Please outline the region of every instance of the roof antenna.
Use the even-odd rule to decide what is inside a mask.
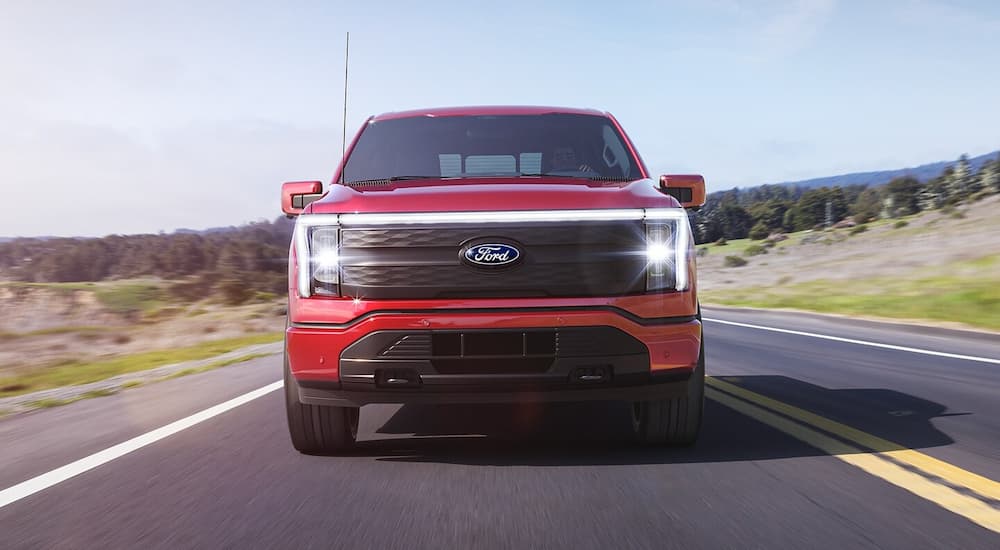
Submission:
[[[349,52],[349,32],[348,30],[346,39],[345,56],[345,68],[344,91],[343,129],[342,140],[342,160],[346,152],[346,124],[348,93],[348,74]],[[341,180],[343,179],[343,175],[341,173]]]

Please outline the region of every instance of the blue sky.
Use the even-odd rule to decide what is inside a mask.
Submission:
[[[351,30],[351,83],[347,125],[351,136],[368,114],[428,106],[472,104],[549,104],[600,108],[615,113],[655,173],[701,172],[712,190],[919,164],[1000,149],[1000,72],[995,69],[1000,51],[1000,2],[934,0],[667,0],[623,3],[512,1],[479,5],[471,2],[60,2],[41,0],[5,5],[0,24],[0,179],[0,235],[102,235],[230,225],[278,215],[278,187],[284,180],[329,179],[340,155],[344,32]]]

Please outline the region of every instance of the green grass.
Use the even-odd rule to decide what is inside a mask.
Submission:
[[[206,370],[228,366],[245,362],[255,359],[269,356],[272,354],[264,353],[257,353],[253,354],[250,354],[243,356],[213,362],[206,366]]]
[[[930,275],[923,271],[905,279],[894,277],[860,279],[848,282],[821,280],[770,287],[756,287],[719,291],[704,291],[700,294],[705,303],[767,308],[786,308],[853,315],[865,315],[892,318],[958,322],[977,327],[1000,330],[1000,268],[1000,255],[971,262],[962,262],[948,268],[949,275]]]
[[[748,247],[757,246],[763,246],[764,240],[742,239],[730,240],[725,247],[719,247],[715,250],[713,250],[708,254],[716,254],[723,252],[728,255],[744,254]],[[802,238],[816,232],[808,231],[801,231],[787,234],[788,239],[775,243],[775,248],[780,248],[795,245],[800,243]],[[715,248],[712,244],[707,243],[698,246],[708,246]]]
[[[117,394],[119,390],[137,387],[145,383],[140,380],[131,380],[123,383],[117,388],[111,388],[88,391],[73,397],[61,399],[43,399],[30,402],[26,404],[29,408],[52,408],[71,404],[86,399],[109,396]],[[214,362],[202,367],[196,368],[184,369],[162,379],[164,380],[176,378],[235,364],[270,355],[265,353],[258,353],[231,359]],[[9,411],[0,409],[0,420],[11,413]]]
[[[67,405],[85,399],[115,395],[118,391],[114,389],[102,389],[85,392],[82,394],[68,398],[60,399],[49,398],[34,401],[27,403],[28,407],[33,408],[52,408]]]
[[[52,408],[67,405],[85,399],[115,395],[119,389],[101,389],[85,392],[79,395],[63,399],[42,399],[27,403],[28,408]],[[245,362],[256,358],[269,356],[270,354],[259,353],[230,359],[217,361],[201,367],[185,369],[174,373],[163,379],[171,379],[198,373],[234,364]],[[132,380],[119,385],[122,389],[140,386],[144,382],[137,380]],[[9,414],[5,411],[0,410],[0,418]]]
[[[162,289],[159,285],[151,283],[131,282],[95,289],[95,296],[105,309],[115,313],[146,312],[156,310],[162,303],[164,299]]]
[[[169,375],[164,379],[170,379],[177,378],[194,374],[208,370],[207,367],[201,367],[197,368],[189,368],[180,370]]]
[[[100,304],[107,310],[114,313],[151,312],[155,311],[165,302],[165,295],[163,289],[163,283],[157,281],[143,280],[130,280],[124,281],[52,283],[4,282],[0,286],[16,289],[45,289],[64,294],[68,294],[78,291],[88,291],[92,292]]]
[[[43,399],[34,401],[27,403],[27,406],[31,408],[52,408],[66,405],[80,400],[83,397],[74,397],[76,398],[60,399]]]
[[[158,350],[97,361],[83,362],[72,360],[34,369],[15,376],[0,379],[0,397],[22,394],[49,388],[89,383],[126,373],[140,371],[180,362],[203,359],[223,354],[246,346],[281,341],[282,333],[268,333],[257,335],[211,341],[187,347],[167,350]]]

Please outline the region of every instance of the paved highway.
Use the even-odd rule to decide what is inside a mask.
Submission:
[[[1000,336],[833,319],[810,315],[705,309],[709,397],[702,437],[692,449],[646,450],[621,444],[628,410],[617,403],[537,406],[367,407],[362,411],[360,452],[344,457],[308,457],[295,453],[288,442],[279,380],[280,358],[272,357],[0,421],[0,548],[297,548],[1000,548]]]

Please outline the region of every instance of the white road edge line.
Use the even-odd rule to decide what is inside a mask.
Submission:
[[[0,509],[20,500],[142,448],[277,390],[284,385],[280,380],[206,409],[78,460],[0,491]]]
[[[723,324],[768,331],[816,338],[840,342],[914,353],[963,360],[996,364],[1000,364],[1000,359],[973,356],[941,352],[930,350],[852,339],[826,335],[757,325],[736,322],[704,317],[703,320]]]

